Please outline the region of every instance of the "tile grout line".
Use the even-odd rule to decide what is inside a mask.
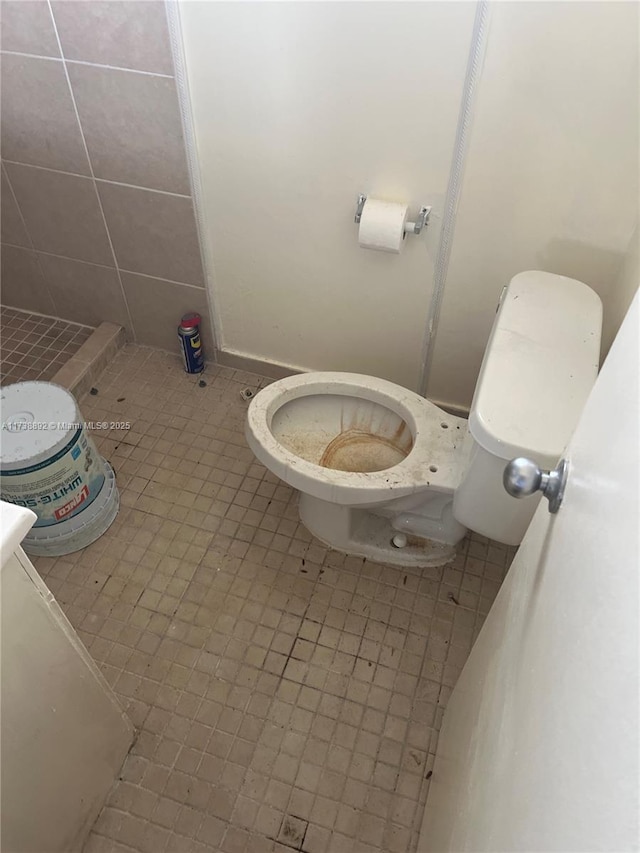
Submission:
[[[49,315],[27,309],[14,307],[3,303],[0,308],[7,309],[49,320],[57,322],[65,323],[69,325],[78,326],[87,329],[94,329],[95,327],[75,321],[69,320],[65,318]],[[15,247],[19,249],[24,247]],[[10,244],[1,244],[4,245],[12,245]]]
[[[132,337],[135,341],[137,337],[122,280],[115,251],[97,187],[94,171],[88,147],[82,126],[78,109],[70,78],[64,53],[55,18],[51,4],[51,0],[46,0],[55,35],[62,60],[66,80],[79,131],[93,183],[93,188],[99,208],[115,267],[118,280],[128,319]]]
[[[3,163],[34,169],[91,180],[100,183],[114,185],[139,190],[143,192],[151,192],[168,196],[186,199],[192,199],[191,195],[169,191],[153,187],[147,187],[109,179],[105,178],[95,177],[90,161],[89,162],[91,174],[87,175],[76,172],[71,172],[46,166],[3,158]],[[79,117],[77,113],[78,120],[79,122]]]
[[[2,162],[2,170],[8,185],[10,193],[25,231],[31,249],[35,254],[35,247],[31,235],[14,190],[8,171]],[[52,294],[40,260],[36,255],[36,263],[43,282],[45,291],[51,304],[57,313],[58,307],[54,299]]]
[[[83,60],[68,59],[64,55],[59,37],[57,40],[61,52],[60,56],[49,56],[19,51],[8,50],[4,49],[0,51],[0,55],[11,55],[31,58],[39,60],[68,63],[73,64],[130,73],[147,76],[157,77],[165,79],[174,79],[174,75],[160,72],[147,71],[145,70],[111,65]],[[57,36],[57,26],[54,18],[54,28]]]
[[[64,363],[68,362],[80,348],[84,340],[79,343],[72,352],[65,353],[65,348],[74,343],[80,331],[93,329],[84,325],[36,314],[26,311],[21,311],[25,316],[22,320],[22,326],[10,327],[15,331],[21,332],[24,323],[31,322],[30,317],[42,317],[50,322],[45,323],[39,322],[36,327],[43,326],[43,331],[27,330],[26,334],[38,334],[38,340],[29,343],[30,349],[23,353],[18,352],[17,348],[12,349],[7,355],[7,359],[13,354],[21,357],[14,363],[10,361],[10,368],[5,378],[11,378],[11,374],[16,370],[16,380],[21,381],[17,375],[24,372],[19,368],[26,368],[28,362],[33,362],[33,348],[37,346],[43,347],[44,352],[36,358],[41,359],[46,359],[49,364],[40,368],[37,375],[33,379],[38,380],[45,373],[56,365],[57,358],[64,357]],[[47,345],[42,345],[42,339],[60,322],[65,323],[65,328],[59,330],[55,338]],[[67,341],[62,341],[62,347],[55,346],[62,335],[73,330],[73,336]],[[19,337],[14,340],[17,345],[23,340]],[[58,367],[63,366],[59,362]]]
[[[35,251],[35,248],[28,229],[14,190],[8,173],[5,167],[4,163],[8,161],[3,160],[0,164],[0,167],[8,185],[12,200],[16,206],[22,224],[25,230],[31,249]]]
[[[18,249],[23,251],[57,258],[91,266],[101,269],[114,270],[119,269],[121,272],[167,283],[190,288],[201,291],[205,290],[204,286],[160,277],[134,270],[102,264],[98,264],[93,262],[41,250],[36,248],[32,249],[5,241],[1,245]],[[64,318],[58,318],[66,322],[75,323],[78,325],[86,325],[75,321],[67,320]],[[18,308],[13,310],[28,311],[28,309],[22,309]],[[8,305],[5,307],[14,307]]]

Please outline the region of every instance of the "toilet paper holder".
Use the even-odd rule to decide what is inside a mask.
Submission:
[[[423,228],[427,226],[431,210],[431,206],[422,206],[417,214],[415,222],[407,221],[404,226],[404,231],[403,240],[407,233],[419,235]],[[365,202],[367,201],[367,196],[363,194],[358,194],[357,206],[354,221],[356,224],[360,224],[362,214]]]

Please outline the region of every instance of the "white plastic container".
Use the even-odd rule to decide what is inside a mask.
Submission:
[[[87,431],[74,398],[66,389],[48,382],[21,382],[3,388],[0,395],[2,426],[0,438],[0,494],[3,500],[32,509],[38,519],[22,543],[26,552],[35,555],[57,556],[80,550],[99,538],[115,519],[119,506],[119,497],[113,470],[99,454]]]

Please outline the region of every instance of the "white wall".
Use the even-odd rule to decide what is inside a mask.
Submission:
[[[214,294],[220,344],[225,351],[302,369],[338,369],[372,373],[416,389],[420,385],[422,348],[433,283],[434,265],[475,8],[470,3],[320,2],[186,2],[180,8],[203,194],[204,235],[210,259],[209,284]],[[453,406],[468,407],[502,286],[519,270],[542,269],[586,280],[602,297],[605,311],[604,353],[629,302],[619,274],[638,215],[638,4],[630,2],[494,2],[491,8],[486,56],[479,81],[441,317],[429,376],[428,397]],[[353,215],[359,191],[435,206],[427,235],[408,239],[401,257],[358,249]]]
[[[630,2],[497,2],[492,7],[486,55],[478,91],[456,227],[428,391],[430,398],[460,404],[469,404],[502,287],[518,270],[541,269],[578,278],[593,287],[603,297],[607,340],[611,339],[623,315],[616,307],[617,275],[638,217],[638,4]]]
[[[607,305],[608,310],[605,318],[603,334],[604,351],[607,352],[640,284],[640,229],[636,227],[620,270],[613,286],[609,294]]]
[[[422,340],[431,291],[440,213],[447,182],[475,7],[473,3],[271,3],[185,2],[180,9],[204,200],[205,236],[214,267],[208,271],[215,294],[223,349],[304,369],[339,369],[375,374],[417,388]],[[409,202],[413,213],[423,203],[435,206],[427,235],[408,239],[401,256],[359,249],[353,217],[358,192]]]

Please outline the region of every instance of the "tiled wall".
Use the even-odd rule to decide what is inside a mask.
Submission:
[[[2,0],[2,300],[5,304],[94,326],[105,320],[118,323],[138,342],[171,350],[176,348],[175,328],[182,313],[195,310],[209,317],[164,5],[153,0],[94,0],[80,3],[69,0]]]

